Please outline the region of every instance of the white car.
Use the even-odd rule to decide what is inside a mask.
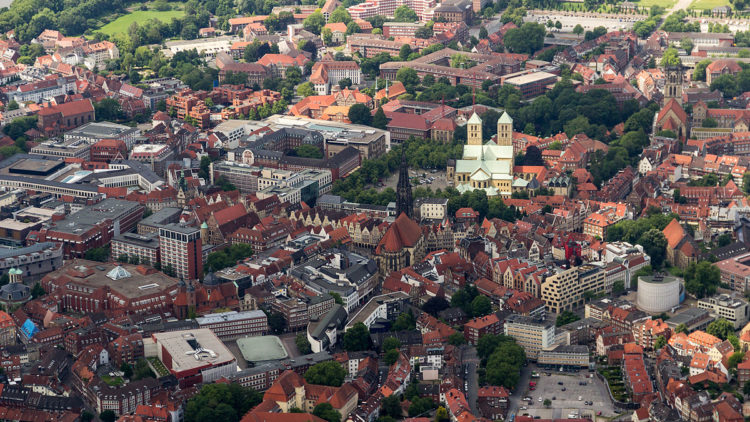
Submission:
[[[540,396],[538,399],[538,402],[542,402],[543,400],[542,396],[541,398]]]
[[[582,401],[582,396],[579,396],[578,399],[578,401]]]

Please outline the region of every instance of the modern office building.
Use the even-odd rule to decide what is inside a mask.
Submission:
[[[541,299],[545,302],[548,312],[556,313],[560,313],[565,310],[570,310],[584,304],[584,292],[588,291],[597,294],[604,293],[606,284],[606,272],[603,268],[590,265],[585,265],[564,270],[558,270],[558,272],[548,276],[542,284],[541,291]]]
[[[747,323],[749,318],[749,309],[748,302],[740,298],[727,294],[720,294],[715,296],[699,300],[697,304],[698,308],[708,310],[711,315],[715,318],[724,318],[733,324],[735,330],[739,329]]]
[[[202,241],[199,228],[183,226],[176,224],[170,224],[159,228],[159,246],[161,258],[161,268],[163,272],[168,268],[174,269],[175,277],[182,280],[192,280],[199,279],[203,274]]]
[[[200,328],[208,328],[218,337],[223,341],[232,340],[242,337],[262,336],[268,332],[268,328],[267,315],[262,311],[256,310],[242,312],[232,311],[210,314],[197,318],[196,320]]]
[[[505,319],[504,334],[514,338],[518,344],[524,348],[527,358],[536,360],[542,350],[550,349],[555,346],[556,333],[554,322],[532,318],[515,314],[511,314]]]

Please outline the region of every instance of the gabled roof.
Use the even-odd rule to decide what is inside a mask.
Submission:
[[[380,253],[380,251],[391,252],[397,252],[406,247],[414,247],[422,236],[421,227],[403,212],[388,229],[378,245],[376,253]]]

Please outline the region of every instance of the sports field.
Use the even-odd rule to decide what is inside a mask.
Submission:
[[[133,22],[137,22],[141,24],[151,19],[158,19],[164,22],[170,22],[172,18],[178,18],[184,16],[184,11],[180,10],[160,11],[141,11],[139,10],[120,17],[99,29],[98,31],[108,35],[124,32],[128,29]]]

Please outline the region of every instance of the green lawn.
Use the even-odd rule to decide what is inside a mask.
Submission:
[[[141,24],[146,21],[152,19],[158,19],[164,22],[170,22],[172,18],[179,18],[184,15],[184,11],[180,10],[160,11],[139,11],[141,10],[132,12],[117,19],[102,27],[98,31],[108,35],[112,35],[119,33],[126,32],[127,30],[133,22],[137,22]]]
[[[125,383],[124,382],[123,378],[119,377],[111,377],[108,375],[103,375],[101,378],[105,383],[111,386],[117,387],[122,385]]]
[[[671,8],[676,2],[676,0],[641,0],[633,2],[640,7],[646,7],[659,6],[665,9]]]
[[[728,0],[696,0],[688,7],[691,9],[696,9],[701,10],[710,9],[721,6],[726,6],[731,4]]]

